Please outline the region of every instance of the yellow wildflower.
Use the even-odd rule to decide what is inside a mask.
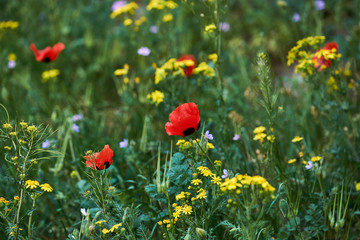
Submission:
[[[125,26],[130,26],[132,23],[133,22],[132,19],[128,18],[126,18],[123,23]]]
[[[110,229],[109,230],[110,232],[114,232],[115,231],[120,227],[122,226],[122,223],[118,223],[120,224],[116,224]]]
[[[193,186],[197,186],[201,184],[202,184],[202,180],[200,179],[193,179],[191,182],[191,184],[195,185]]]
[[[108,229],[104,228],[103,230],[102,228],[102,233],[104,234],[108,234],[110,231]]]
[[[146,23],[146,19],[147,20],[145,16],[141,16],[140,18],[135,21],[135,25],[138,26],[142,25],[145,21]]]
[[[138,6],[134,1],[132,2],[131,2],[119,8],[111,13],[110,17],[113,18],[114,18],[124,13],[129,13],[127,14],[133,15],[135,11],[138,7]]]
[[[12,129],[13,128],[10,123],[4,123],[3,126],[3,128],[8,129]]]
[[[128,70],[130,70],[128,68],[124,68],[122,69],[118,69],[114,71],[114,75],[119,76],[125,75],[128,74]]]
[[[14,53],[10,53],[8,56],[8,60],[11,61],[16,61],[16,55]]]
[[[321,156],[315,156],[311,158],[311,161],[314,162],[320,161],[322,158]]]
[[[147,98],[152,100],[153,103],[156,103],[156,107],[157,106],[162,102],[163,102],[164,97],[164,93],[160,91],[156,90],[154,91],[150,94],[147,95]]]
[[[215,64],[216,63],[218,59],[218,57],[217,53],[213,53],[213,54],[208,55],[208,59],[212,60]]]
[[[266,129],[264,126],[258,126],[260,127],[256,127],[253,132],[255,134],[263,133]]]
[[[356,190],[359,191],[360,191],[360,182],[356,184]]]
[[[205,27],[205,33],[212,33],[215,29],[216,31],[216,26],[214,24],[210,24],[206,26]]]
[[[186,204],[185,204],[183,208],[182,207],[182,212],[186,215],[190,215],[192,212],[192,206],[190,206]]]
[[[47,183],[43,183],[45,184],[40,185],[41,189],[45,192],[45,191],[48,192],[52,192],[53,190],[53,188]]]
[[[27,188],[34,189],[38,187],[39,186],[40,186],[39,182],[35,180],[27,180],[25,183],[25,187]]]
[[[167,14],[163,17],[162,21],[163,19],[163,22],[171,22],[173,19],[173,15],[171,14]]]
[[[42,74],[42,82],[45,83],[50,79],[57,77],[60,73],[61,72],[57,69],[50,69],[52,70],[44,71]]]
[[[207,143],[206,145],[206,149],[214,149],[215,148],[213,144],[211,143]]]
[[[22,128],[26,128],[28,125],[26,122],[22,121],[21,120],[20,125]]]
[[[213,182],[215,184],[220,185],[221,183],[221,178],[217,176],[213,176],[211,182]]]
[[[299,136],[295,136],[292,140],[293,143],[299,142],[303,140],[303,138]]]
[[[34,133],[37,129],[37,127],[33,125],[27,127],[27,131],[30,133]]]
[[[289,164],[295,163],[297,160],[296,158],[289,160],[288,163]]]

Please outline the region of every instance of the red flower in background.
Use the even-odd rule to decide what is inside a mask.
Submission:
[[[200,117],[198,107],[199,106],[192,102],[188,103],[185,103],[177,107],[169,116],[169,118],[170,122],[167,122],[165,126],[166,131],[168,135],[178,135],[184,137],[190,135],[199,129],[200,125]]]
[[[194,56],[190,54],[184,54],[186,55],[182,55],[178,60],[177,58],[178,63],[179,61],[190,60],[191,60],[195,63],[191,66],[188,66],[184,68],[183,69],[184,73],[187,77],[191,76],[194,68],[195,68],[196,64],[196,60]]]
[[[331,66],[331,60],[329,59],[325,60],[323,56],[319,57],[315,56],[313,58],[314,62],[315,60],[314,67],[319,69],[318,70],[320,73],[322,70]],[[338,51],[338,44],[335,42],[330,42],[326,44],[325,45],[323,48],[319,49],[322,50],[330,50],[336,49],[335,53],[339,52]],[[318,51],[315,52],[315,54],[320,51],[318,50]]]
[[[36,59],[36,61],[49,62],[54,61],[57,57],[61,51],[65,49],[65,45],[63,43],[59,42],[60,43],[55,44],[52,48],[49,46],[42,50],[38,50],[34,44],[33,43],[30,45],[30,49],[34,52]]]
[[[97,152],[90,155],[92,156],[84,156],[84,158],[88,160],[86,160],[86,165],[91,168],[95,170],[102,170],[105,168],[107,169],[112,163],[113,162],[112,157],[113,159],[113,150],[108,146],[110,145],[105,145],[105,147],[99,152]]]

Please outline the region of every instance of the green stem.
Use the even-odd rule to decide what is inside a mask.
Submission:
[[[33,212],[35,208],[36,197],[35,199],[34,197],[33,201],[32,210],[30,214],[28,225],[28,239],[31,240],[31,224],[32,220]]]

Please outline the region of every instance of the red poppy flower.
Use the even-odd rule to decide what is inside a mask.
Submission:
[[[30,46],[31,50],[34,52],[36,59],[36,61],[49,62],[54,61],[57,57],[61,51],[65,49],[65,45],[63,43],[59,42],[60,43],[55,44],[52,48],[49,46],[42,50],[38,50],[34,44],[32,43]]]
[[[86,164],[89,167],[93,169],[102,170],[105,168],[107,168],[112,164],[113,160],[112,161],[113,155],[113,150],[108,146],[110,145],[105,145],[105,147],[99,152],[94,153],[89,156],[84,156],[85,159],[87,159]]]
[[[193,65],[185,67],[186,68],[183,68],[184,73],[187,77],[191,76],[194,68],[195,68],[196,64],[196,60],[194,56],[190,54],[184,54],[186,55],[182,55],[179,59],[176,60],[178,61],[191,60],[195,63]]]
[[[166,131],[168,135],[178,135],[184,137],[190,135],[199,129],[200,125],[200,117],[198,107],[199,106],[192,102],[188,103],[185,103],[177,107],[169,116],[169,118],[170,122],[167,122],[165,126]]]
[[[331,66],[331,62],[330,59],[325,60],[323,56],[319,57],[314,56],[313,58],[314,62],[315,60],[314,67],[319,69],[318,70],[320,73],[322,70]],[[326,44],[325,45],[322,49],[329,50],[336,49],[336,54],[338,51],[338,44],[335,42],[330,42]],[[317,50],[315,53],[318,52]]]

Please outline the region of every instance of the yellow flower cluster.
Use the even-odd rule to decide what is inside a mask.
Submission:
[[[105,234],[107,234],[111,232],[112,234],[112,232],[116,232],[118,229],[118,228],[122,226],[122,223],[118,223],[120,224],[115,224],[115,225],[111,227],[113,228],[108,229],[104,228],[103,230],[102,228],[102,233]],[[106,222],[105,220],[102,220],[101,223],[105,221]],[[99,220],[97,223],[100,222]]]
[[[176,219],[175,221],[167,219],[162,220],[164,221],[160,221],[159,220],[158,225],[160,225],[160,226],[164,224],[165,225],[166,223],[166,227],[169,228],[171,227],[171,223],[172,221],[174,225],[176,223]]]
[[[185,75],[183,69],[184,68],[188,67],[193,66],[195,65],[194,61],[190,60],[190,59],[179,61],[178,62],[176,58],[171,58],[160,67],[155,69],[155,84],[157,84],[165,78],[170,72],[172,76],[180,75],[184,76]],[[195,69],[194,67],[192,74],[203,74],[209,77],[213,77],[217,74],[215,74],[215,70],[206,63],[205,62],[201,62]]]
[[[155,102],[157,107],[161,102],[163,102],[164,97],[164,93],[160,91],[156,90],[154,91],[150,94],[147,95],[147,99],[151,99],[154,104]]]
[[[320,71],[327,67],[327,65],[321,63],[329,60],[333,60],[341,58],[343,56],[339,53],[338,53],[336,48],[330,49],[326,49],[322,48],[314,53],[307,49],[310,45],[312,47],[316,50],[318,49],[320,44],[324,43],[325,37],[323,36],[316,36],[314,37],[309,37],[299,40],[293,48],[288,52],[287,61],[287,65],[289,66],[293,64],[297,61],[297,64],[295,68],[296,73],[300,72],[306,74],[312,75],[315,71],[316,67]]]
[[[214,24],[210,24],[206,26],[205,27],[205,33],[212,33],[215,29],[216,31],[216,26]]]
[[[177,59],[173,58],[171,58],[160,67],[155,69],[155,84],[157,84],[162,80],[168,75],[168,72],[171,72],[173,76],[174,75],[184,75],[183,70],[183,68],[191,66],[193,66],[196,64],[191,60],[177,61]]]
[[[330,89],[331,90],[335,91],[339,90],[339,86],[338,86],[334,77],[332,75],[328,80],[328,81],[327,83]]]
[[[192,145],[191,142],[187,141],[183,139],[181,139],[177,141],[176,145],[180,147],[179,148],[180,151],[183,150],[189,149]]]
[[[181,192],[181,193],[175,196],[176,201],[178,201],[182,199],[185,199],[187,195],[188,196],[192,195],[191,194],[190,192]]]
[[[17,21],[1,21],[0,24],[0,29],[14,29],[18,28],[19,24],[19,22]]]
[[[267,192],[271,193],[275,191],[275,188],[268,183],[266,179],[260,176],[249,176],[246,174],[244,175],[240,174],[230,179],[229,178],[225,179],[225,183],[224,181],[220,186],[221,191],[225,192],[228,191],[235,192],[240,195],[242,187],[245,186],[256,185],[261,187],[265,192]]]
[[[26,188],[35,189],[38,187],[40,187],[45,193],[45,191],[48,192],[52,192],[53,190],[53,188],[47,183],[42,184],[40,185],[38,181],[34,180],[28,180],[25,182],[25,186]]]
[[[311,158],[311,161],[314,162],[320,161],[322,158],[321,156],[315,156]]]
[[[263,126],[258,126],[260,127],[255,128],[253,132],[255,135],[253,139],[253,140],[258,141],[256,140],[260,140],[261,143],[265,142],[264,141],[264,139],[266,139],[270,142],[274,142],[275,140],[275,136],[273,135],[268,135],[265,133],[263,132],[267,129]]]
[[[167,15],[164,15],[162,20],[164,21],[162,22],[171,22],[173,19],[173,15],[171,14],[166,14]]]
[[[12,129],[13,128],[10,123],[4,123],[3,126],[4,129]]]
[[[213,53],[213,54],[208,55],[208,59],[213,61],[213,63],[216,63],[218,59],[218,57],[217,53]]]
[[[174,210],[173,215],[175,222],[177,222],[179,217],[183,214],[186,215],[190,215],[193,211],[192,206],[190,206],[186,204],[182,206],[180,206],[175,203],[173,205]]]
[[[0,197],[0,203],[7,204],[10,202],[3,197]]]
[[[129,69],[129,65],[127,63],[126,65],[125,63],[124,68],[120,69],[116,69],[114,72],[115,77],[116,76],[120,76],[128,74]]]
[[[325,37],[323,36],[313,36],[315,37],[310,36],[310,37],[305,38],[297,41],[295,46],[288,52],[287,61],[287,65],[289,66],[293,64],[298,57],[304,57],[299,55],[302,54],[307,53],[304,51],[299,51],[304,47],[317,45],[318,46],[324,42],[325,41]]]
[[[158,0],[151,0],[147,6],[146,5],[146,10],[148,10],[149,11],[154,9],[159,10],[163,10],[164,8],[173,9],[177,8],[178,6],[174,1]]]
[[[216,76],[215,71],[212,67],[210,67],[206,62],[202,62],[193,70],[193,74],[199,74],[201,73],[209,77],[214,77]]]
[[[129,13],[127,14],[133,15],[135,11],[135,9],[139,8],[138,7],[138,4],[133,1],[134,2],[131,2],[119,8],[111,13],[110,17],[113,18],[114,18],[124,13]]]
[[[295,136],[292,140],[293,143],[299,142],[303,140],[303,138],[299,136]]]
[[[317,51],[314,53],[314,57],[319,59],[323,59],[324,61],[329,60],[333,60],[338,59],[342,57],[341,53],[338,53],[336,48],[332,48],[334,49],[321,49]],[[316,68],[320,67],[321,70],[326,68],[326,65],[322,64],[321,67],[319,61],[315,61],[314,66]]]
[[[35,132],[37,129],[37,127],[33,125],[27,127],[27,131],[31,134]]]
[[[203,166],[199,166],[197,169],[202,176],[207,177],[210,179],[213,184],[220,185],[222,181],[223,180],[219,177],[215,175],[217,174],[212,173],[212,171],[207,167]],[[195,185],[194,183],[193,185]]]
[[[42,82],[44,83],[48,81],[49,79],[57,77],[60,73],[61,72],[57,69],[50,69],[52,70],[44,71],[42,74]]]

